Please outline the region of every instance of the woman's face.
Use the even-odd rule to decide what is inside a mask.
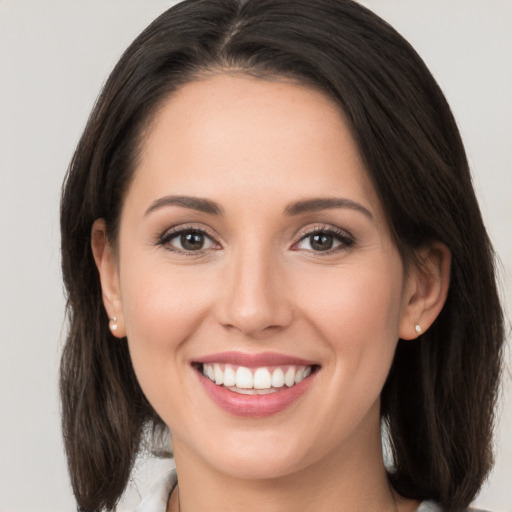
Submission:
[[[230,474],[250,478],[281,476],[322,463],[329,470],[329,457],[344,460],[379,450],[379,396],[391,364],[398,338],[408,329],[412,288],[392,238],[381,206],[342,113],[330,99],[309,87],[237,76],[220,75],[186,85],[163,105],[145,135],[140,161],[123,206],[116,259],[111,256],[102,274],[106,302],[117,311],[119,337],[126,334],[135,371],[146,397],[171,430],[176,457]]]

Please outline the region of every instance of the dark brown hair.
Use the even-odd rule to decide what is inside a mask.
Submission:
[[[447,245],[452,255],[451,282],[447,301],[438,319],[416,344],[399,341],[391,371],[382,394],[382,417],[388,428],[394,460],[389,479],[397,491],[407,498],[438,500],[449,512],[463,510],[475,496],[492,465],[491,440],[503,340],[503,320],[496,288],[492,252],[473,189],[465,153],[454,118],[441,91],[417,53],[392,27],[365,8],[350,0],[186,0],[161,15],[130,45],[114,69],[96,103],[73,158],[64,185],[61,208],[62,264],[68,302],[69,333],[61,361],[61,389],[64,438],[74,492],[81,511],[113,509],[125,489],[144,428],[162,424],[143,394],[134,373],[126,344],[112,339],[102,301],[99,279],[90,248],[91,225],[100,216],[106,219],[109,238],[115,241],[123,198],[137,164],[138,151],[144,129],[161,103],[181,86],[208,72],[240,72],[266,79],[287,78],[322,89],[345,111],[361,154],[388,217],[398,247],[406,263],[417,247],[435,239]]]

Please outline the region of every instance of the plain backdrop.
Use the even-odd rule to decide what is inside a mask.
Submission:
[[[60,272],[58,210],[61,181],[89,112],[102,84],[124,48],[150,21],[174,2],[159,0],[0,0],[0,512],[68,512],[74,509],[60,437],[57,370],[64,332],[64,303]],[[509,313],[512,295],[512,4],[510,0],[367,0],[363,2],[395,26],[417,48],[445,92],[459,124],[467,149],[484,217],[502,263],[501,276],[502,288]],[[498,512],[512,512],[512,419],[511,366],[509,349],[496,443],[497,461],[495,469],[476,504]],[[170,463],[141,458],[122,509],[130,506],[146,493],[154,477]]]

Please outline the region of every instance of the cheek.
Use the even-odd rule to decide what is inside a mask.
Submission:
[[[403,280],[401,262],[392,260],[377,264],[344,269],[340,268],[337,277],[327,273],[322,280],[317,274],[314,286],[307,287],[310,291],[307,302],[308,320],[313,324],[333,353],[332,358],[343,370],[359,377],[380,374],[385,378],[391,362],[398,339]]]
[[[398,328],[401,308],[400,303],[402,296],[402,279],[401,265],[384,265],[380,266],[363,266],[350,272],[341,271],[335,279],[332,274],[320,280],[317,274],[315,287],[308,286],[308,311],[307,322],[315,328],[314,334],[323,346],[325,371],[320,374],[325,380],[323,384],[324,393],[322,403],[318,404],[318,414],[330,425],[329,434],[325,436],[322,446],[327,450],[332,436],[349,436],[368,418],[378,409],[378,401],[391,366],[398,338]]]
[[[203,280],[200,294],[198,290],[200,276],[184,275],[184,271],[178,267],[171,272],[166,265],[129,264],[121,274],[123,311],[126,327],[129,348],[136,374],[144,390],[149,386],[155,388],[163,384],[162,379],[174,380],[179,377],[179,363],[185,359],[187,343],[197,330],[213,300],[211,292]]]
[[[127,265],[121,275],[121,289],[123,309],[128,332],[140,335],[144,338],[157,341],[161,336],[151,336],[150,332],[155,334],[166,332],[169,339],[174,338],[173,332],[186,331],[192,320],[197,321],[197,317],[201,315],[206,303],[210,303],[208,284],[208,280],[202,279],[198,273],[176,266],[172,268],[164,263],[149,261]]]

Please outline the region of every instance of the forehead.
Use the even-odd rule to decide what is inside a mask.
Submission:
[[[138,168],[131,188],[137,190],[137,195],[154,201],[155,195],[175,194],[200,195],[221,201],[232,192],[238,199],[245,198],[249,203],[257,196],[270,199],[292,200],[306,196],[335,195],[344,196],[349,195],[375,209],[381,208],[344,115],[339,106],[328,96],[313,88],[282,81],[269,81],[243,76],[217,75],[185,85],[163,103],[144,135]]]

